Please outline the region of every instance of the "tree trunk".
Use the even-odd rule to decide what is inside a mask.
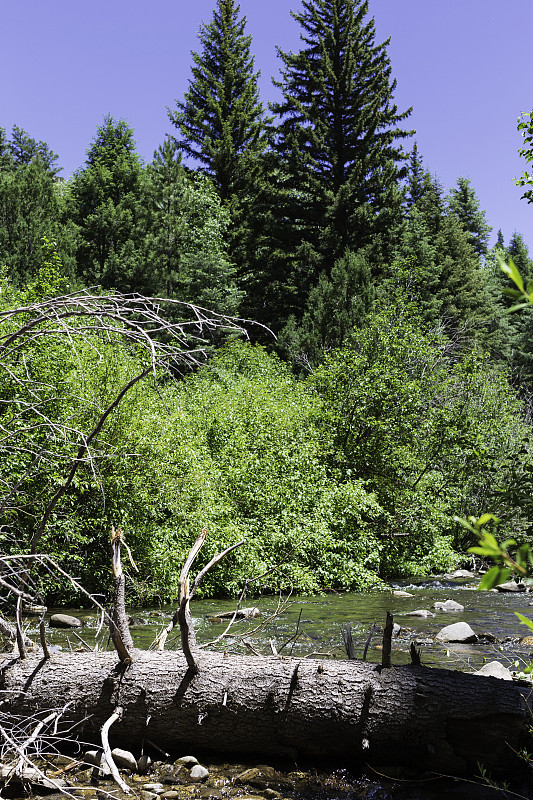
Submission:
[[[63,719],[65,729],[83,719],[83,736],[93,737],[118,705],[123,709],[122,719],[113,726],[112,734],[117,743],[133,744],[147,737],[164,748],[199,747],[220,751],[253,752],[263,755],[328,756],[377,765],[399,765],[457,775],[464,774],[481,762],[488,768],[513,769],[514,752],[522,747],[528,727],[528,687],[493,678],[416,666],[387,668],[359,661],[302,660],[293,658],[238,656],[203,652],[196,661],[200,671],[194,676],[181,652],[135,652],[132,664],[120,664],[115,653],[60,653],[46,660],[33,655],[22,660],[15,657],[0,657],[0,710],[3,715],[28,715],[69,705]]]

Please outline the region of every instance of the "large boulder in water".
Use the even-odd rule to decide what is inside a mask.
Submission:
[[[503,583],[499,584],[495,587],[499,592],[525,592],[526,588],[525,584],[513,581]]]
[[[460,612],[464,611],[464,606],[457,602],[448,598],[446,601],[438,601],[434,603],[433,607],[437,610],[448,612]]]
[[[459,622],[445,627],[436,635],[436,640],[440,642],[459,643],[468,643],[477,641],[478,637],[470,626],[464,622]]]
[[[53,614],[50,619],[50,627],[65,628],[73,628],[82,626],[82,622],[77,618],[73,616],[65,614]]]

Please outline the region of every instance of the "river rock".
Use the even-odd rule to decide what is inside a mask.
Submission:
[[[161,794],[164,790],[163,784],[159,782],[152,782],[143,784],[143,790],[147,792],[153,793],[157,795]]]
[[[111,771],[102,751],[96,750],[90,750],[85,752],[84,757],[84,761],[89,764],[93,765],[98,768],[101,776],[107,776],[111,775]]]
[[[184,772],[185,768],[184,766],[177,766],[173,764],[163,764],[159,769],[157,775],[159,781],[168,784],[179,784],[183,783],[181,776]]]
[[[393,596],[401,598],[409,598],[414,596],[413,594],[400,590],[394,590],[393,592]]]
[[[205,767],[199,764],[195,764],[191,769],[189,773],[190,779],[195,782],[200,782],[206,779],[209,775],[209,770]]]
[[[489,676],[505,680],[512,681],[513,679],[512,673],[499,661],[495,660],[486,664],[479,670],[474,673],[475,675]]]
[[[508,581],[500,584],[495,587],[497,591],[502,592],[525,592],[526,588],[525,584],[512,581]]]
[[[468,570],[464,569],[458,569],[451,573],[449,577],[454,578],[474,578],[475,574],[472,572]]]
[[[41,615],[46,613],[48,607],[41,605],[28,603],[23,605],[23,613],[27,615]]]
[[[280,777],[279,773],[272,767],[268,765],[258,765],[257,767],[249,768],[235,777],[235,782],[241,784],[245,784],[262,789],[266,788],[270,783],[279,781]]]
[[[231,619],[235,615],[235,620],[248,619],[253,619],[262,615],[259,609],[255,607],[246,607],[248,608],[243,608],[236,611],[221,612],[213,615],[209,618],[218,620],[227,619]]]
[[[138,768],[138,764],[136,759],[131,752],[118,748],[114,748],[111,753],[116,765],[123,768],[129,769],[133,772],[137,772]]]
[[[439,601],[435,602],[433,606],[436,610],[440,610],[446,612],[464,612],[464,606],[453,600],[449,599],[443,602]]]
[[[520,644],[522,645],[529,646],[533,646],[533,635],[529,635],[524,637],[520,640]]]
[[[83,626],[81,620],[73,616],[65,614],[55,614],[51,616],[49,623],[50,627],[63,628],[74,628]]]
[[[199,788],[199,797],[205,800],[221,800],[224,796],[221,790],[217,788],[205,785]]]
[[[191,767],[199,763],[197,758],[191,755],[187,755],[179,758],[174,761],[174,766],[182,766]]]
[[[478,638],[472,628],[466,622],[459,622],[445,627],[436,635],[436,640],[442,642],[448,642],[465,643],[476,642]]]
[[[432,612],[428,610],[424,609],[420,609],[405,613],[407,616],[418,617],[424,618],[435,617],[436,615]]]

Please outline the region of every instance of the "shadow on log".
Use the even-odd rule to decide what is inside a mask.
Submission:
[[[84,737],[97,737],[103,724],[120,704],[124,716],[112,727],[115,742],[129,744],[147,737],[166,749],[196,746],[224,752],[248,752],[287,756],[329,756],[374,765],[396,765],[457,775],[466,774],[482,762],[487,769],[509,770],[524,741],[529,721],[527,705],[531,688],[496,679],[414,665],[388,668],[359,661],[340,662],[203,653],[197,658],[198,673],[193,674],[181,652],[136,652],[130,665],[121,664],[116,653],[54,653],[50,659],[30,655],[23,659],[5,656],[0,664],[1,713],[30,716],[43,709],[70,705],[63,721],[66,728],[80,722]]]
[[[150,739],[159,748],[199,747],[221,752],[252,753],[290,757],[329,757],[379,768],[395,766],[459,776],[473,773],[480,763],[494,774],[511,772],[527,738],[531,717],[530,705],[531,685],[514,683],[494,678],[423,667],[415,649],[411,666],[391,667],[393,617],[387,613],[381,665],[352,659],[344,661],[244,656],[202,651],[197,647],[188,606],[204,574],[242,541],[215,555],[189,585],[188,573],[204,541],[205,531],[198,537],[180,575],[180,604],[170,623],[156,641],[158,651],[135,651],[127,626],[124,599],[124,581],[120,560],[121,531],[113,531],[112,539],[115,592],[111,616],[100,606],[112,634],[116,652],[0,655],[0,715],[4,720],[37,719],[44,710],[55,709],[66,740],[73,736],[100,739],[108,751],[107,732],[112,723],[114,742],[128,746]],[[179,621],[182,652],[164,652],[165,639]],[[354,656],[353,645],[349,647],[349,631],[344,631],[349,655]]]

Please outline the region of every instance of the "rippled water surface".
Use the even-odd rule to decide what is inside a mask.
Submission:
[[[514,670],[528,662],[532,648],[518,644],[518,640],[530,632],[518,620],[513,611],[533,616],[533,593],[476,592],[477,580],[457,580],[441,578],[408,584],[395,584],[386,592],[333,594],[292,597],[280,604],[279,598],[267,597],[247,601],[246,606],[255,605],[262,615],[252,621],[235,622],[229,633],[212,646],[238,652],[281,652],[285,655],[346,658],[341,632],[343,624],[350,623],[357,657],[361,657],[373,622],[377,626],[368,648],[368,661],[379,661],[382,630],[387,610],[393,614],[395,622],[401,626],[400,634],[393,642],[393,663],[401,664],[410,661],[409,646],[413,640],[420,647],[423,664],[466,670],[478,669],[486,661],[498,659]],[[228,624],[213,619],[215,614],[235,609],[236,603],[231,600],[194,601],[191,607],[199,643],[208,645],[223,634]],[[168,623],[174,609],[170,606],[154,609],[130,609],[134,642],[138,648],[148,648],[156,636]],[[52,643],[65,648],[84,647],[76,633],[90,646],[94,646],[97,619],[95,614],[77,609],[50,609],[47,616],[60,610],[83,619],[84,627],[73,633],[47,627],[47,637]],[[458,621],[467,621],[482,640],[474,644],[439,644],[433,640],[442,627]],[[465,606],[465,612],[449,613],[434,610],[433,603],[451,598]],[[408,612],[423,608],[434,613],[435,617],[423,618],[408,616]],[[180,647],[177,628],[169,637],[166,649]],[[406,598],[394,596],[393,590],[407,591],[414,596]],[[105,647],[105,636],[101,632],[98,642]]]
[[[520,644],[520,639],[531,632],[515,617],[515,610],[533,618],[533,593],[476,592],[478,579],[440,578],[392,585],[388,591],[359,594],[332,594],[292,597],[287,600],[270,597],[248,599],[244,605],[257,607],[261,614],[254,620],[237,622],[227,631],[228,621],[215,620],[215,614],[235,610],[235,601],[208,600],[195,602],[191,606],[198,642],[204,646],[238,652],[281,653],[300,657],[333,658],[346,659],[341,628],[348,623],[351,627],[357,657],[361,657],[368,642],[368,661],[380,662],[382,631],[387,611],[392,613],[401,630],[393,641],[392,660],[396,665],[410,662],[409,647],[414,640],[421,651],[422,663],[431,666],[470,671],[478,669],[487,661],[499,660],[511,669],[519,671],[533,658],[533,648]],[[465,800],[479,800],[503,796],[478,783],[407,781],[392,783],[376,773],[362,781],[345,776],[346,789],[335,790],[341,773],[337,772],[323,778],[324,791],[311,790],[292,794],[296,800],[370,800]],[[48,609],[46,619],[56,612],[70,613],[83,621],[83,627],[66,631],[46,626],[46,638],[53,648],[67,649],[102,648],[111,647],[106,630],[98,628],[98,618],[95,613],[80,609]],[[146,649],[153,645],[155,638],[167,625],[175,608],[127,609],[131,617],[131,629],[136,647]],[[480,639],[474,645],[440,644],[434,638],[444,626],[459,621],[468,622]],[[450,613],[434,610],[434,602],[452,599],[465,606],[464,612]],[[167,649],[179,649],[179,633],[176,628],[167,639]],[[25,619],[30,636],[37,636],[37,618],[29,616]],[[423,608],[436,614],[427,618],[411,617],[408,612]],[[396,597],[394,590],[408,591],[412,597]],[[369,643],[369,633],[374,623],[376,627]]]

